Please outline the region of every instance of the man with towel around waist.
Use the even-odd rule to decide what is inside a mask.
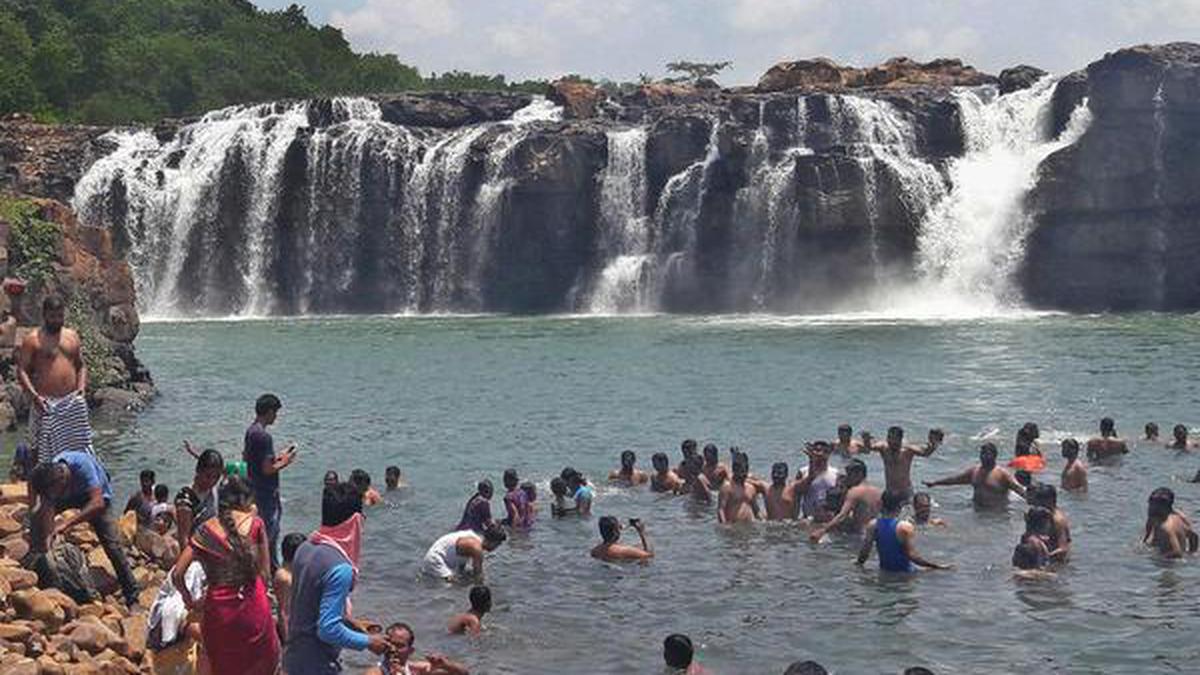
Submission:
[[[78,451],[92,452],[92,437],[85,396],[88,374],[83,358],[82,343],[76,330],[64,327],[65,309],[63,300],[57,295],[47,295],[42,304],[42,325],[22,339],[18,356],[18,381],[30,397],[29,427],[35,464],[47,463],[61,452]]]

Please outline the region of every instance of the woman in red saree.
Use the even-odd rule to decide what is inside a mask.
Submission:
[[[208,584],[202,604],[201,630],[204,648],[215,674],[272,675],[279,671],[280,647],[266,589],[267,580],[270,576],[268,547],[264,523],[253,512],[251,491],[243,480],[231,476],[219,490],[219,517],[207,520],[195,530],[189,543],[177,560],[172,575],[189,609],[195,602],[183,581],[183,574],[194,558],[200,562],[206,574]]]

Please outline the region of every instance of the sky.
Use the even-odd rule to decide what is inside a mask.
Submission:
[[[329,23],[341,28],[355,50],[393,53],[425,74],[456,69],[488,74],[503,73],[511,80],[554,77],[572,72],[598,79],[633,80],[643,73],[655,77],[665,76],[664,63],[677,60],[732,61],[734,65],[719,78],[724,85],[751,84],[774,63],[823,55],[845,64],[870,65],[900,54],[923,60],[951,55],[990,73],[1024,62],[1058,74],[1081,68],[1111,50],[1135,44],[1200,38],[1200,0],[253,0],[268,10],[300,3],[315,24]]]

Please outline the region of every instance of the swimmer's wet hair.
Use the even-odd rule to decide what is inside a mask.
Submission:
[[[305,534],[293,532],[286,535],[281,542],[281,554],[284,563],[291,563],[299,546],[303,544],[306,540]]]
[[[828,671],[823,666],[816,662],[808,659],[807,661],[795,662],[789,665],[784,675],[828,675]]]
[[[602,539],[605,543],[612,543],[618,541],[620,526],[619,521],[616,517],[609,515],[601,517],[598,522],[599,531],[601,535]]]
[[[682,669],[690,667],[694,657],[694,648],[691,640],[686,635],[678,634],[673,634],[665,638],[663,644],[664,661],[668,667]]]
[[[490,611],[492,604],[492,598],[490,588],[485,585],[478,585],[471,588],[469,595],[469,599],[472,609],[483,612]]]
[[[885,512],[893,513],[901,510],[907,501],[905,494],[889,490],[883,493],[881,500],[882,510]]]
[[[1039,548],[1030,542],[1021,542],[1014,549],[1012,557],[1012,565],[1017,568],[1024,570],[1037,569],[1039,566]]]

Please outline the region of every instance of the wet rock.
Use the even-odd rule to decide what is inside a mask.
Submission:
[[[432,92],[417,94],[402,94],[374,97],[379,104],[384,120],[395,124],[447,128],[508,119],[518,110],[530,104],[533,96],[526,94],[495,92],[458,92],[452,93]]]
[[[1086,71],[1081,70],[1071,73],[1059,80],[1052,95],[1051,107],[1052,129],[1053,136],[1057,138],[1066,128],[1073,113],[1086,97],[1088,90],[1088,80]]]
[[[112,564],[108,557],[102,548],[97,547],[92,549],[87,555],[90,574],[94,585],[99,592],[106,595],[115,592],[119,587]]]
[[[999,91],[1002,95],[1029,88],[1039,80],[1047,75],[1047,72],[1033,66],[1025,65],[1020,65],[1003,70],[999,75]]]

